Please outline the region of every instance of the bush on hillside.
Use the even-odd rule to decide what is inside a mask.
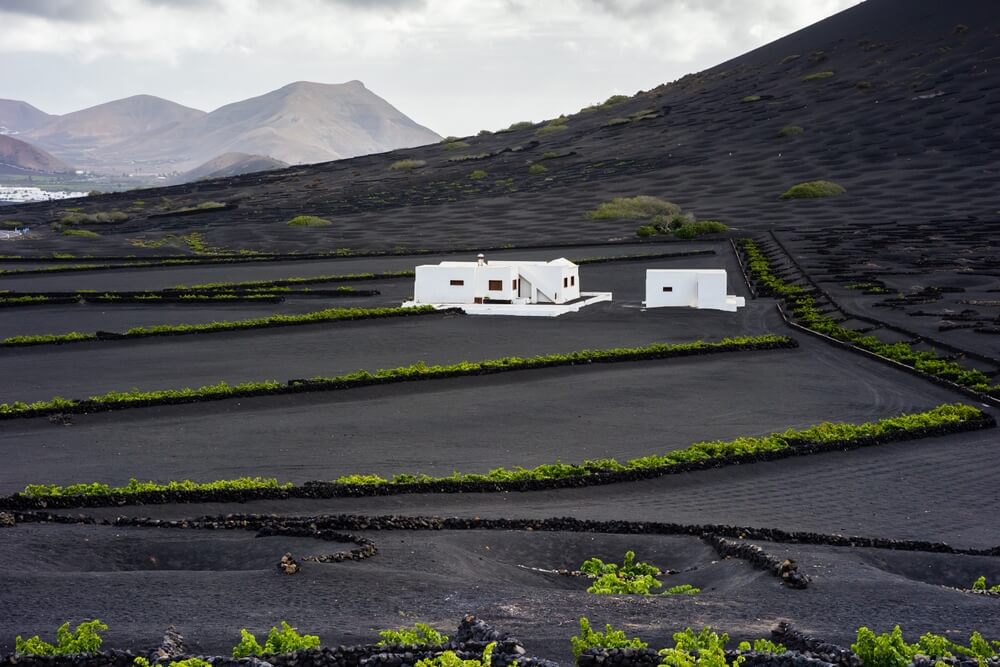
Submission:
[[[793,186],[780,196],[782,200],[805,198],[820,198],[840,195],[845,193],[847,190],[835,182],[824,180],[813,181],[800,183]]]
[[[328,226],[332,224],[332,222],[326,219],[312,215],[300,215],[293,218],[286,223],[290,226],[303,227],[313,227]]]

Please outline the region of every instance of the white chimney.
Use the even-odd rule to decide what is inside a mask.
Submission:
[[[477,255],[477,265],[479,266],[483,266],[486,264],[485,257],[483,253],[481,253]]]

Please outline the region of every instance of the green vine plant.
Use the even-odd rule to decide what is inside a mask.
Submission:
[[[764,638],[755,639],[752,643],[747,641],[740,642],[737,649],[742,652],[747,652],[752,651],[762,653],[781,654],[787,652],[787,648],[782,644]]]
[[[851,645],[851,649],[862,661],[865,667],[907,667],[918,653],[934,659],[949,658],[960,656],[979,659],[981,665],[985,659],[996,657],[1000,648],[1000,641],[988,641],[978,632],[973,632],[970,637],[968,646],[964,646],[943,636],[925,632],[914,645],[907,643],[898,624],[891,632],[876,635],[873,631],[864,626],[858,629],[856,642]]]
[[[438,646],[447,643],[449,638],[428,625],[419,622],[410,628],[404,628],[383,630],[379,632],[380,640],[376,645],[383,646]]]
[[[51,656],[95,653],[99,650],[103,642],[100,633],[108,630],[108,626],[99,620],[95,619],[90,621],[81,622],[71,633],[69,629],[70,621],[63,624],[57,629],[55,645],[42,640],[37,634],[25,640],[19,634],[15,640],[15,655]]]
[[[263,647],[257,640],[254,634],[245,629],[241,629],[241,640],[233,649],[232,654],[233,658],[241,658],[274,654],[284,654],[306,649],[315,649],[320,647],[320,638],[315,635],[303,635],[298,633],[296,629],[289,625],[286,621],[282,620],[280,629],[272,626]]]
[[[414,667],[490,667],[492,662],[492,656],[496,643],[492,642],[485,647],[481,657],[477,659],[462,660],[454,651],[449,650],[431,658],[425,658],[417,661]],[[517,661],[512,661],[508,667],[517,667]]]
[[[626,552],[622,565],[607,563],[596,557],[586,560],[581,566],[580,571],[595,580],[586,592],[601,595],[624,594],[650,595],[652,590],[662,588],[662,582],[655,578],[661,574],[661,570],[652,564],[635,561],[635,553],[631,550]],[[701,590],[686,584],[669,588],[663,595],[695,595]]]
[[[189,658],[177,661],[171,661],[168,663],[157,662],[155,667],[213,667],[211,663],[203,659],[195,657]],[[147,657],[139,656],[133,659],[134,667],[151,667],[151,664]]]
[[[1000,593],[1000,583],[988,586],[987,581],[985,576],[981,576],[973,582],[971,589],[975,591]]]
[[[736,657],[732,662],[728,662],[725,653],[725,646],[730,637],[725,633],[719,634],[707,626],[696,634],[691,628],[687,628],[682,632],[674,633],[673,638],[676,645],[672,648],[666,648],[659,651],[661,661],[659,667],[739,667],[746,659],[742,656]]]
[[[629,638],[624,631],[613,628],[610,624],[606,624],[603,632],[596,631],[591,628],[589,621],[586,617],[579,618],[580,634],[570,638],[571,647],[575,662],[583,652],[591,648],[647,648],[648,644],[637,637]]]

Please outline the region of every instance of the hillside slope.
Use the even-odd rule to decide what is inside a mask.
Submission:
[[[635,221],[590,220],[584,214],[601,201],[616,196],[647,194],[667,198],[705,218],[718,219],[744,232],[774,228],[829,229],[851,222],[878,226],[894,220],[929,225],[940,219],[996,219],[1000,198],[995,186],[1000,129],[1000,71],[991,65],[1000,57],[1000,4],[960,0],[943,4],[926,0],[870,0],[847,11],[724,64],[619,102],[568,116],[552,129],[542,125],[468,138],[460,144],[439,144],[311,166],[204,182],[141,194],[126,193],[89,200],[89,208],[127,208],[131,199],[166,196],[175,201],[226,200],[237,206],[197,220],[199,228],[216,244],[270,250],[494,245],[634,238]],[[847,188],[846,195],[825,199],[783,201],[778,197],[795,183],[829,179]],[[336,225],[310,235],[295,234],[280,225],[297,214],[316,214],[336,220]],[[146,207],[120,228],[123,234],[163,226],[143,219],[156,209]],[[40,205],[23,210],[38,221],[53,219],[53,206]],[[404,157],[426,163],[415,169],[390,168]],[[543,165],[545,172],[528,172],[533,161]]]
[[[28,172],[49,173],[63,173],[71,171],[70,167],[50,154],[34,146],[10,136],[0,135],[0,173],[24,173]]]
[[[265,155],[254,155],[236,152],[230,152],[216,157],[177,177],[176,182],[185,183],[205,179],[229,177],[263,171],[281,169],[288,166],[288,164]]]

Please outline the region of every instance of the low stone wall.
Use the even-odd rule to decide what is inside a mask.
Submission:
[[[195,657],[208,661],[215,667],[408,667],[425,658],[433,658],[447,651],[452,651],[463,660],[480,659],[488,643],[495,643],[492,655],[491,667],[508,667],[516,661],[518,667],[558,667],[556,662],[528,656],[520,641],[499,631],[472,615],[468,615],[461,620],[455,640],[439,646],[381,646],[374,644],[347,646],[343,645],[304,650],[287,654],[238,659],[225,656],[190,655],[184,652],[183,639],[173,628],[168,629],[162,645],[150,652],[138,654],[130,651],[109,650],[91,654],[59,656],[21,656],[9,655],[0,659],[0,667],[134,667],[134,659],[140,656],[148,659],[152,665],[167,665],[172,661]]]
[[[715,535],[705,535],[701,538],[711,546],[723,557],[733,557],[748,561],[752,566],[769,572],[780,579],[788,587],[796,589],[804,589],[810,584],[810,578],[798,572],[798,567],[794,560],[777,558],[767,553],[759,546],[739,541],[734,541]]]

